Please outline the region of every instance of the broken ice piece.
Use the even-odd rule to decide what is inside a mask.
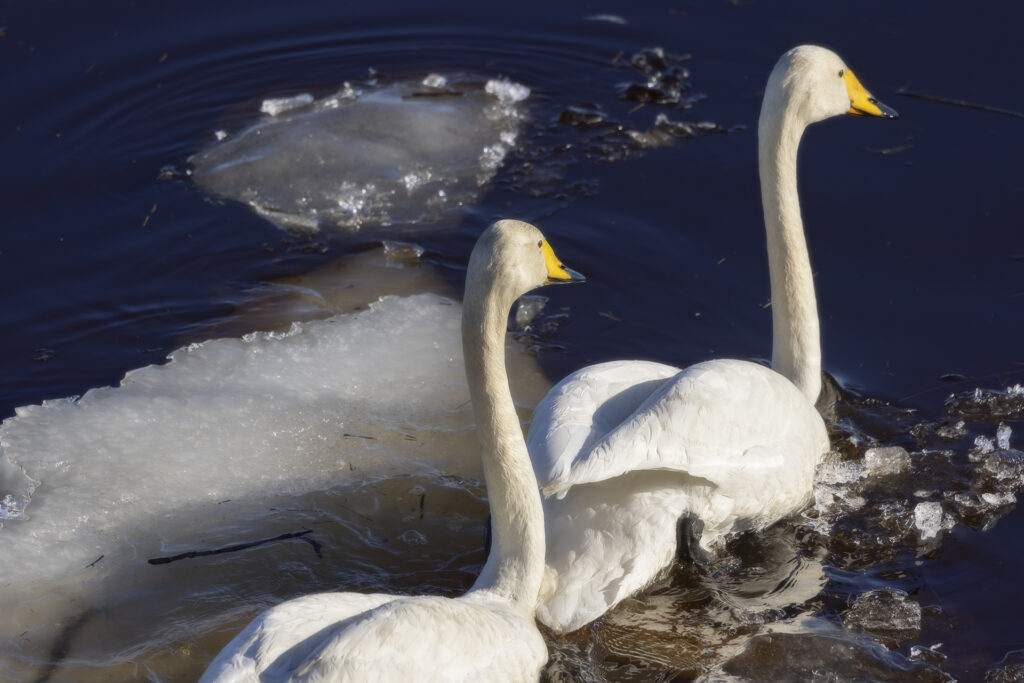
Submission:
[[[898,445],[888,447],[877,447],[868,449],[865,454],[865,464],[870,477],[895,475],[909,470],[911,466],[911,460],[907,451]]]
[[[1010,448],[1010,442],[1009,442],[1012,431],[1010,426],[1001,422],[997,428],[996,437],[996,443],[998,448],[1002,450],[1006,450]]]
[[[919,603],[908,599],[907,592],[897,589],[876,589],[860,595],[855,601],[852,607],[842,615],[844,625],[851,630],[891,638],[898,641],[909,640],[918,637],[921,627],[921,607]]]
[[[308,106],[313,104],[314,100],[313,96],[307,92],[296,96],[281,98],[271,98],[263,101],[261,107],[261,112],[273,116],[277,116],[281,113],[302,107]]]
[[[914,509],[915,526],[919,531],[921,540],[928,540],[936,537],[943,531],[951,530],[955,525],[955,520],[945,513],[940,503],[931,501],[918,503]]]
[[[540,313],[548,301],[548,297],[541,295],[524,295],[518,300],[515,313],[515,328],[520,331],[525,329]]]

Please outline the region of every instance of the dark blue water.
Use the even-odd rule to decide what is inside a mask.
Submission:
[[[1017,44],[1024,11],[1013,4],[904,2],[739,2],[706,3],[408,3],[4,3],[0,12],[0,133],[4,151],[0,191],[5,216],[0,241],[0,417],[12,416],[16,407],[116,383],[131,368],[158,362],[183,343],[210,336],[263,281],[309,271],[388,236],[416,241],[442,276],[458,286],[472,242],[483,226],[504,215],[538,222],[566,262],[588,275],[589,286],[545,292],[570,315],[545,341],[559,347],[540,356],[551,380],[587,363],[630,356],[684,365],[710,357],[767,358],[770,354],[770,312],[756,158],[756,122],[764,80],[779,54],[797,43],[814,42],[836,49],[873,93],[902,114],[897,122],[848,117],[814,126],[805,136],[800,157],[801,198],[819,296],[825,368],[855,394],[917,411],[910,422],[940,421],[948,394],[1024,382],[1021,327],[1024,298],[1024,243],[1018,201],[1023,194],[1024,118],[908,97],[903,90],[1024,113],[1024,93],[1015,85],[1024,61]],[[342,81],[366,79],[370,68],[392,77],[451,71],[507,76],[532,88],[527,142],[496,177],[479,203],[425,232],[406,225],[382,232],[304,237],[285,234],[239,204],[213,202],[181,175],[160,179],[164,168],[179,169],[221,129],[236,130],[251,122],[264,97],[335,91]],[[841,568],[855,572],[917,571],[902,587],[943,608],[914,643],[945,642],[943,671],[975,681],[1007,652],[1024,646],[1015,606],[1022,599],[1014,571],[1024,560],[1014,543],[1022,518],[1014,512],[991,531],[958,528],[935,555],[919,559],[911,552]],[[616,121],[642,131],[661,110],[678,120],[714,122],[726,130],[656,149],[609,155],[593,135],[557,121],[573,105],[597,105]],[[692,91],[707,95],[689,111],[621,100],[621,85],[639,78],[627,65],[630,56],[655,46],[685,56]],[[879,442],[910,443],[901,422],[858,403],[852,419],[870,422]],[[539,180],[522,169],[528,154],[554,178]],[[838,614],[837,598],[824,598],[823,614]],[[624,17],[626,24],[586,18],[605,13]],[[642,667],[621,676],[662,676]],[[859,590],[839,582],[844,599]],[[951,445],[966,453],[970,437]]]

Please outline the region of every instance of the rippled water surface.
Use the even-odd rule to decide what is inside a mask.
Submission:
[[[1024,99],[1015,79],[1024,63],[1017,45],[1023,12],[1015,6],[909,2],[741,2],[484,4],[358,3],[8,3],[0,16],[3,233],[0,237],[0,450],[0,608],[0,678],[15,680],[190,680],[255,613],[281,600],[323,589],[458,594],[482,566],[486,499],[458,372],[457,305],[469,249],[482,228],[499,216],[538,222],[566,262],[589,276],[585,287],[542,290],[509,345],[523,419],[551,383],[584,364],[628,356],[685,365],[711,357],[767,358],[770,354],[770,308],[756,165],[756,121],[764,80],[779,54],[795,44],[813,41],[836,49],[875,95],[902,113],[896,122],[848,117],[813,126],[804,138],[800,158],[801,197],[822,317],[824,364],[842,388],[829,418],[834,451],[820,473],[814,507],[757,537],[738,537],[711,567],[681,559],[657,584],[581,632],[549,639],[551,680],[965,680],[1024,675],[1019,492],[1024,485],[1024,358],[1021,353],[1024,252],[1018,203],[1024,192]],[[193,181],[195,155],[265,122],[267,101],[328,103],[348,88],[443,88],[437,76],[482,85],[495,78],[530,89],[514,124],[468,156],[473,190],[426,207],[338,230],[285,231],[230,194],[206,193]],[[123,387],[68,402],[186,346],[166,368],[130,375]],[[389,180],[412,194],[428,165],[414,165]],[[327,336],[339,343],[337,359],[311,360]],[[404,298],[370,306],[382,294]]]

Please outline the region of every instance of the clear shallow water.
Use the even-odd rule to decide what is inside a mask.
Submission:
[[[268,280],[305,273],[390,235],[417,241],[441,280],[458,292],[464,261],[480,227],[500,215],[539,221],[565,260],[589,276],[589,286],[549,291],[548,318],[541,364],[552,380],[585,363],[633,355],[684,365],[713,355],[768,356],[769,317],[753,131],[763,80],[780,52],[798,42],[817,41],[839,50],[873,92],[904,115],[898,122],[835,120],[809,130],[802,149],[801,189],[823,320],[826,368],[863,397],[840,406],[835,440],[857,436],[842,457],[859,463],[872,440],[908,449],[914,485],[871,485],[863,507],[836,512],[827,535],[813,518],[784,527],[762,547],[739,546],[736,561],[709,578],[682,567],[651,592],[592,630],[553,645],[555,675],[636,680],[714,670],[760,636],[731,674],[765,670],[765,662],[844,671],[839,662],[879,661],[871,676],[900,678],[910,666],[837,629],[855,596],[880,586],[903,589],[922,607],[921,633],[895,645],[899,657],[942,641],[942,670],[965,680],[976,679],[1024,640],[1015,616],[1020,514],[999,506],[990,516],[1009,514],[990,530],[954,498],[974,487],[973,438],[994,438],[998,421],[983,416],[950,442],[913,428],[945,420],[948,394],[1020,382],[1021,239],[1018,226],[1020,119],[901,97],[898,87],[1022,111],[1021,93],[1008,85],[1021,65],[1014,36],[1018,10],[859,2],[846,5],[683,4],[618,7],[405,8],[236,6],[152,8],[123,4],[14,8],[1,20],[0,63],[10,102],[0,113],[8,161],[1,169],[7,228],[0,239],[1,413],[120,381],[127,370],[158,361],[185,342],[245,331],[243,304],[260,299]],[[365,78],[369,67],[396,77],[450,69],[506,76],[531,87],[532,120],[523,144],[480,199],[427,236],[401,229],[330,240],[289,237],[238,205],[212,203],[185,180],[157,180],[163,166],[180,166],[219,131],[251,124],[264,98],[335,91],[344,80]],[[400,513],[406,493],[386,489],[380,512],[344,519],[329,501],[294,506],[314,511],[270,523],[266,514],[226,525],[199,520],[209,535],[167,532],[168,552],[272,535],[315,523],[318,543],[346,549],[345,562],[310,561],[311,547],[300,540],[171,565],[175,579],[98,601],[105,617],[76,620],[77,611],[26,628],[48,632],[28,655],[56,662],[52,680],[81,680],[84,664],[100,678],[189,677],[259,608],[282,598],[328,588],[454,591],[468,584],[481,558],[481,493],[465,483],[451,503],[461,528],[440,520],[420,530],[431,543],[391,546],[366,540],[415,529]],[[705,93],[704,101],[641,107],[620,95],[647,76],[628,61],[653,45],[689,58],[688,94]],[[679,121],[710,121],[732,131],[645,150],[609,129],[559,123],[565,112],[594,112],[637,133],[650,130],[659,112]],[[919,502],[938,502],[957,524],[923,554],[907,516]],[[808,599],[782,591],[770,619],[734,596],[755,599],[791,575],[795,563],[811,592],[822,573],[828,582]],[[623,15],[627,25],[584,19],[598,11]],[[421,483],[428,497],[447,485],[431,478]],[[1020,435],[1020,413],[1002,417]],[[249,585],[241,598],[218,587]],[[764,637],[766,620],[786,636]],[[384,292],[384,278],[361,276]]]

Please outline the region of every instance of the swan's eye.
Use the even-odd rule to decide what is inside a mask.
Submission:
[[[542,248],[543,244],[543,240],[539,241],[538,242],[537,244],[538,248]]]
[[[844,75],[845,70],[844,69],[840,69],[838,73],[838,74],[841,79]]]

